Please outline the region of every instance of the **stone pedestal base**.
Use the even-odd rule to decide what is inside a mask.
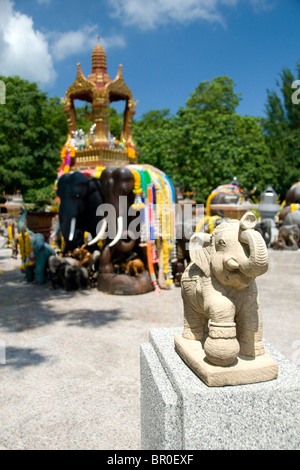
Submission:
[[[239,449],[250,450],[284,450],[300,448],[299,422],[300,414],[300,370],[286,359],[277,351],[264,341],[266,350],[279,365],[278,378],[267,382],[221,387],[208,387],[183,361],[174,348],[174,337],[182,332],[182,328],[163,328],[150,330],[150,343],[141,345],[141,432],[142,450],[235,450]]]
[[[248,384],[268,381],[277,378],[278,374],[278,364],[266,353],[255,358],[244,356],[239,356],[233,365],[225,367],[217,366],[213,365],[207,361],[202,343],[199,341],[189,340],[182,337],[182,333],[175,336],[175,349],[187,365],[209,386],[239,385],[244,384]]]

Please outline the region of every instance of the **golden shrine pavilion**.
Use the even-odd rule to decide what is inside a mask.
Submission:
[[[77,66],[77,75],[75,81],[68,89],[64,100],[62,100],[68,124],[68,139],[62,151],[63,162],[58,174],[66,173],[71,170],[93,170],[97,168],[111,166],[116,167],[136,163],[138,152],[132,139],[131,126],[137,103],[133,99],[133,95],[123,78],[122,65],[119,66],[119,71],[113,81],[107,72],[107,62],[106,53],[99,41],[92,53],[92,71],[87,79],[84,75],[79,62]],[[85,142],[79,146],[74,143],[74,136],[77,132],[75,100],[81,100],[91,104],[93,124],[89,135]],[[110,118],[109,107],[111,103],[118,101],[125,101],[123,129],[119,141],[110,135]]]

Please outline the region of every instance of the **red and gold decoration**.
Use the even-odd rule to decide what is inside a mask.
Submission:
[[[116,77],[112,80],[107,72],[107,63],[106,52],[99,42],[92,52],[92,70],[87,79],[84,75],[79,63],[77,67],[77,75],[75,81],[68,89],[63,103],[68,125],[68,139],[61,152],[62,162],[59,172],[59,176],[73,170],[85,170],[90,171],[92,177],[96,168],[110,166],[117,167],[137,162],[138,151],[133,141],[131,131],[131,125],[137,103],[134,101],[132,92],[126,84],[123,77],[122,65],[120,65]],[[117,101],[124,101],[125,105],[123,129],[119,141],[110,134],[109,109],[110,104]],[[83,131],[77,129],[76,110],[74,104],[74,100],[81,100],[91,104],[93,124],[88,135],[84,135]]]

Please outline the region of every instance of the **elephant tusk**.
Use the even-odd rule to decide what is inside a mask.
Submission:
[[[232,259],[229,259],[226,263],[227,268],[231,271],[237,270],[239,267],[239,266],[238,262],[231,258]]]
[[[98,234],[97,234],[95,238],[88,243],[88,246],[92,245],[96,243],[103,238],[106,231],[107,227],[108,224],[106,219],[104,219]]]
[[[123,231],[123,219],[122,217],[118,217],[117,222],[117,232],[116,236],[113,241],[109,244],[109,247],[112,247],[118,243],[121,238]]]
[[[75,233],[76,223],[76,218],[72,218],[71,220],[70,229],[69,237],[69,241],[73,241]]]

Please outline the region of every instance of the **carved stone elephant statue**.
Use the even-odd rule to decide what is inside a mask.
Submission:
[[[195,233],[190,242],[190,254],[192,262],[186,269],[182,277],[182,295],[184,306],[184,326],[183,337],[192,340],[201,340],[204,345],[204,351],[209,362],[215,365],[227,366],[233,364],[239,354],[254,357],[264,354],[264,346],[262,340],[262,320],[255,278],[268,270],[268,253],[266,245],[260,233],[254,230],[257,220],[253,212],[247,212],[240,221],[232,219],[222,223],[216,228],[212,234],[201,233]]]
[[[278,231],[278,239],[272,244],[272,248],[279,250],[297,250],[300,245],[300,211],[298,210],[296,211],[292,211],[288,212],[286,216],[283,219]]]
[[[298,250],[298,246],[300,239],[300,232],[299,227],[295,224],[291,225],[284,225],[279,228],[278,233],[278,239],[272,243],[272,248],[276,250],[290,250],[294,251]]]

